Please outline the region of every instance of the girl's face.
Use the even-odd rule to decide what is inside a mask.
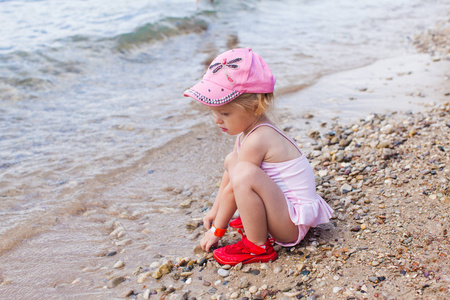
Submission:
[[[238,134],[242,132],[245,134],[251,129],[253,124],[257,121],[257,116],[247,111],[243,107],[236,105],[225,105],[223,106],[211,107],[211,111],[215,122],[220,128],[224,132],[225,132],[229,135],[234,135]]]

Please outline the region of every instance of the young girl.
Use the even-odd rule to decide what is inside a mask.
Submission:
[[[272,247],[273,241],[284,246],[294,246],[302,240],[311,226],[328,222],[333,211],[321,197],[316,194],[313,170],[305,156],[294,142],[275,126],[266,115],[266,111],[273,99],[275,79],[265,61],[250,49],[232,49],[220,55],[212,62],[202,80],[183,94],[210,107],[215,122],[222,131],[230,135],[238,135],[234,149],[225,159],[225,170],[219,190],[213,206],[204,218],[204,226],[208,229],[200,243],[203,250],[209,251],[211,247],[217,245],[219,240],[225,233],[228,226],[245,229],[242,240],[235,244],[216,249],[213,253],[216,260],[222,264],[235,265],[239,263],[266,262],[276,260],[277,254]],[[240,218],[229,222],[236,210],[239,210]],[[272,238],[268,240],[268,233]]]

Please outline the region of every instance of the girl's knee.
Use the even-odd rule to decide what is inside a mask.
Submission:
[[[230,153],[226,156],[224,163],[225,170],[230,174],[232,169],[234,165],[235,166],[238,160],[238,155],[236,151],[234,151]]]
[[[261,172],[260,168],[253,164],[248,162],[239,162],[235,167],[233,171],[232,176],[230,176],[233,187],[233,189],[235,189],[243,187],[251,187],[253,181],[257,179],[258,173],[260,170]]]

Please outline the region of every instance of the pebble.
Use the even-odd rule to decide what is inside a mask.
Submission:
[[[356,227],[352,227],[350,230],[353,232],[357,232],[361,230],[361,227],[359,226],[354,226]]]
[[[260,271],[256,269],[252,269],[252,271],[251,269],[249,273],[253,274],[254,275],[259,275],[260,273]]]
[[[186,228],[192,230],[193,230],[199,227],[200,223],[198,221],[194,220],[188,220],[190,221],[186,222]]]
[[[116,255],[118,253],[116,251],[112,251],[108,253],[104,256],[108,257]]]
[[[243,265],[243,263],[242,262],[238,263],[238,264],[234,266],[234,269],[238,271],[242,269]]]
[[[150,299],[150,289],[147,289],[143,294],[143,299]]]
[[[130,290],[128,289],[121,293],[119,297],[124,298],[126,298],[134,294],[134,290]]]
[[[162,264],[158,269],[163,275],[165,274],[169,274],[172,270],[172,265],[168,263],[164,263],[166,264]]]
[[[258,290],[259,289],[255,286],[251,286],[249,289],[249,291],[250,293],[255,294]]]
[[[250,284],[248,280],[246,278],[242,278],[239,284],[239,288],[243,289],[247,288]]]
[[[338,293],[343,289],[341,287],[333,287],[333,293]]]
[[[300,295],[301,293],[301,291],[297,291],[293,292],[284,292],[283,294],[288,297],[294,298]]]
[[[156,270],[152,273],[152,277],[155,279],[160,279],[163,275],[159,269],[157,270]]]
[[[151,274],[151,272],[146,272],[141,274],[140,274],[137,280],[138,283],[143,283]]]
[[[120,268],[121,268],[125,266],[125,263],[122,261],[118,261],[114,264],[113,268],[117,269]]]
[[[222,277],[225,277],[229,276],[230,273],[229,270],[222,269],[218,269],[217,273]]]
[[[131,242],[131,239],[124,239],[124,240],[116,242],[115,243],[116,246],[125,246],[131,244],[132,240]]]
[[[114,288],[118,285],[125,281],[125,278],[121,276],[120,276],[112,278],[108,281],[107,286],[109,289]]]

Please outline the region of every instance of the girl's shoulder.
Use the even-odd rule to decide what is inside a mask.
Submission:
[[[271,126],[260,126],[249,135],[245,142],[249,144],[245,147],[256,149],[264,153],[264,161],[274,163],[286,161],[297,158],[302,155],[301,151],[292,139],[290,138],[279,129]]]
[[[248,146],[266,148],[270,146],[274,142],[280,139],[284,139],[282,135],[277,131],[276,127],[264,125],[255,129],[249,134],[245,138],[245,143],[243,144],[248,144]]]

